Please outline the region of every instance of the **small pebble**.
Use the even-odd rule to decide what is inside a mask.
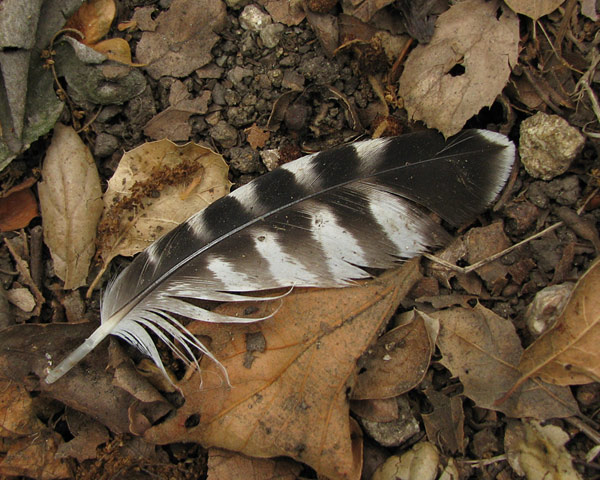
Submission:
[[[245,7],[239,17],[240,25],[243,29],[255,32],[259,32],[272,22],[271,17],[257,6],[253,4]]]
[[[284,26],[279,23],[275,23],[264,26],[264,28],[260,30],[259,35],[265,47],[270,49],[276,47],[279,43],[282,34],[284,30]]]
[[[210,129],[210,135],[212,139],[219,143],[222,147],[226,148],[230,148],[236,145],[238,137],[237,133],[237,129],[230,125],[224,121],[219,121],[215,126]]]
[[[549,329],[554,324],[567,302],[575,284],[568,282],[547,287],[541,290],[535,295],[534,299],[527,309],[525,315],[525,322],[531,334],[537,337]]]
[[[572,162],[583,149],[585,139],[578,129],[569,125],[567,121],[556,115],[550,115],[539,112],[522,122],[520,129],[520,138],[519,153],[523,164],[526,170],[532,177],[549,180],[566,172]]]

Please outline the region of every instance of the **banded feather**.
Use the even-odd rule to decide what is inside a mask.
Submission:
[[[109,334],[119,336],[150,357],[164,371],[157,349],[147,330],[151,331],[185,361],[194,363],[197,350],[218,361],[175,317],[180,316],[207,322],[255,322],[261,319],[222,316],[189,302],[193,299],[222,302],[273,299],[269,297],[256,298],[248,293],[283,287],[343,287],[368,276],[367,268],[385,269],[447,241],[450,235],[428,215],[433,212],[455,227],[469,222],[494,200],[506,182],[515,158],[515,146],[503,135],[483,130],[467,130],[447,140],[433,130],[390,138],[363,141],[303,157],[262,176],[210,205],[164,236],[139,255],[109,285],[103,297],[100,327],[80,346],[47,375],[46,382],[52,383],[62,376]]]

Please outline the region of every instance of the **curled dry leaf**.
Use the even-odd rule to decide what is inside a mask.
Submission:
[[[526,419],[521,422],[511,421],[507,428],[504,441],[507,458],[510,465],[517,474],[525,477],[529,480],[544,480],[548,479],[561,480],[580,480],[581,478],[573,466],[571,456],[564,445],[569,441],[569,435],[557,426],[553,425],[542,426],[537,420]]]
[[[159,141],[146,143],[124,154],[117,169],[109,182],[104,198],[105,211],[99,227],[101,256],[105,267],[115,255],[133,256],[195,213],[229,192],[228,167],[221,156],[192,142],[180,147],[167,139]]]
[[[528,380],[521,391],[500,405],[495,405],[495,400],[511,386],[520,376],[517,366],[523,350],[519,338],[511,321],[505,319],[478,304],[474,309],[455,308],[430,314],[440,321],[440,330],[436,343],[443,355],[441,363],[460,379],[464,387],[464,394],[470,398],[480,407],[501,411],[510,417],[532,417],[542,420],[550,418],[570,416],[578,412],[577,404],[568,388],[550,385],[538,380]]]
[[[399,270],[387,272],[382,277],[353,288],[316,290],[307,289],[297,290],[281,299],[279,308],[273,317],[259,323],[219,325],[198,322],[187,326],[194,334],[210,337],[212,351],[227,369],[232,387],[227,386],[218,367],[205,357],[201,363],[202,374],[189,375],[178,384],[187,401],[177,413],[145,433],[146,440],[154,443],[197,442],[258,457],[288,456],[311,466],[321,475],[333,479],[360,479],[362,459],[362,443],[349,416],[348,391],[354,387],[356,361],[366,350],[419,276],[417,262],[411,261]],[[262,302],[257,305],[246,302],[219,307],[221,313],[232,315],[247,315],[251,311],[262,317],[270,308]],[[248,348],[249,333],[254,338],[259,331],[264,339],[263,352]]]
[[[518,57],[519,25],[517,16],[497,0],[465,0],[454,5],[438,18],[434,34],[429,44],[417,46],[408,57],[403,74],[400,79],[399,94],[404,100],[406,109],[413,120],[422,120],[431,128],[436,128],[448,137],[458,132],[469,118],[478,113],[482,107],[491,105],[507,83],[512,66],[516,65]]]
[[[550,13],[557,9],[566,0],[505,0],[507,5],[516,13],[525,15],[531,18],[535,21],[541,17]]]
[[[364,358],[352,397],[356,400],[389,398],[397,396],[410,390],[421,382],[429,366],[439,328],[439,322],[435,319],[419,312],[415,311],[408,313],[401,325],[391,330],[379,338],[377,342]]]
[[[38,186],[45,242],[50,250],[56,275],[63,280],[65,289],[74,289],[86,284],[86,280],[91,260],[94,255],[97,225],[102,212],[101,188],[98,172],[90,151],[71,127],[57,123],[51,143],[47,151],[42,171],[43,180]]]
[[[597,345],[600,340],[600,297],[598,293],[600,286],[600,260],[596,260],[578,281],[564,310],[553,327],[540,337],[526,349],[521,358],[519,366],[522,376],[503,398],[503,400],[518,389],[524,382],[533,377],[540,377],[543,381],[558,385],[574,385],[600,381],[600,352]]]

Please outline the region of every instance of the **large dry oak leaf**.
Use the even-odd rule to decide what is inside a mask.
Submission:
[[[257,457],[288,456],[311,466],[321,475],[333,479],[360,479],[362,460],[362,442],[350,417],[348,397],[356,381],[356,361],[372,343],[411,286],[420,276],[417,262],[411,261],[400,270],[388,272],[378,279],[345,289],[304,289],[296,291],[282,299],[278,311],[272,318],[258,323],[234,325],[212,325],[200,322],[190,325],[193,334],[210,337],[212,351],[227,369],[232,387],[227,386],[218,367],[205,357],[201,363],[202,375],[195,373],[179,383],[186,400],[175,416],[146,432],[145,438],[154,443],[198,442],[207,447],[218,447]],[[253,311],[260,317],[270,310],[266,304],[226,304],[221,312],[231,315],[247,315]]]

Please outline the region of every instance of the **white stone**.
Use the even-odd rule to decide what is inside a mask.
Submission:
[[[245,7],[239,17],[241,27],[248,30],[258,33],[268,25],[272,23],[271,17],[266,13],[260,9],[257,5],[252,4]]]

